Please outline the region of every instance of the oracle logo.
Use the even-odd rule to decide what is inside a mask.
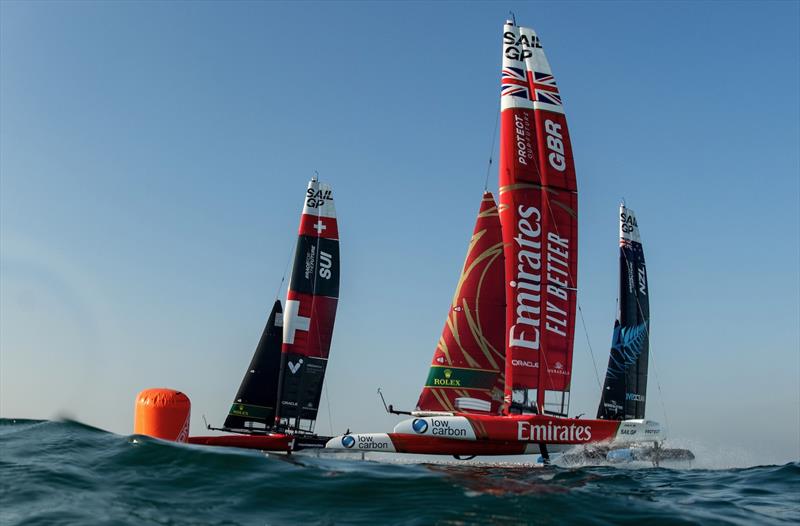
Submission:
[[[532,368],[538,368],[538,362],[534,362],[526,360],[512,359],[511,362],[513,366],[516,366]]]

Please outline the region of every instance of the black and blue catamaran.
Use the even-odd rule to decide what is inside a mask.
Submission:
[[[635,213],[622,203],[619,210],[620,232],[620,264],[618,306],[607,370],[597,414],[597,419],[628,421],[645,420],[649,354],[650,322],[649,291],[647,272],[642,242]],[[657,465],[662,461],[689,461],[695,458],[692,452],[686,449],[664,448],[660,440],[649,443],[632,444],[625,447],[603,447],[583,450],[566,455],[580,461],[602,459],[614,462],[639,460],[650,461]]]
[[[650,316],[647,273],[643,249],[636,218],[634,212],[621,203],[620,208],[620,269],[617,317],[615,321],[607,371],[596,418],[614,420],[643,419],[645,415],[649,344]]]

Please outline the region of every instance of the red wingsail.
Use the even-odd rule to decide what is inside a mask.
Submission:
[[[428,377],[417,404],[417,409],[432,411],[457,411],[497,413],[501,402],[504,383],[504,310],[505,294],[503,282],[503,246],[498,210],[492,194],[487,192],[483,197],[466,258],[442,334],[435,351]]]
[[[518,27],[509,21],[504,27],[501,93],[501,129],[499,175],[500,193],[500,215],[505,245],[506,295],[506,367],[505,412],[524,410],[535,401],[538,409],[558,414],[566,414],[571,373],[576,301],[577,251],[577,198],[575,174],[570,143],[559,92],[537,35],[531,29]]]
[[[577,295],[577,236],[578,232],[577,211],[577,183],[570,139],[560,93],[540,41],[533,30],[521,28],[522,33],[528,32],[533,43],[532,56],[526,59],[534,103],[540,172],[542,176],[545,208],[544,219],[546,271],[545,275],[544,356],[544,389],[553,393],[545,398],[545,408],[564,415],[568,406],[568,399],[565,394],[570,390]]]

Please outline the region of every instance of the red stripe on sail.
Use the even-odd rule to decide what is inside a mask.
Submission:
[[[543,253],[544,285],[543,289],[544,309],[542,319],[542,366],[540,386],[545,390],[556,391],[566,391],[570,388],[576,308],[577,244],[577,198],[576,193],[562,190],[546,190],[543,219],[543,230],[546,234],[543,240]]]
[[[421,410],[451,411],[456,410],[497,412],[501,402],[504,383],[504,307],[505,300],[502,237],[497,207],[492,194],[487,192],[483,197],[469,247],[443,332],[434,354],[428,379],[416,407]]]
[[[314,296],[289,290],[287,298],[283,321],[284,327],[284,341],[282,347],[282,353],[295,353],[311,357],[328,358],[331,342],[338,299],[322,296]]]
[[[565,115],[555,111],[537,108],[535,112],[539,169],[543,185],[543,285],[542,350],[540,375],[540,390],[566,391],[570,388],[575,325],[577,276],[577,220],[577,186],[571,145]],[[538,397],[541,405],[544,393],[540,392]],[[557,412],[566,411],[565,402]],[[532,89],[536,83],[531,82]]]
[[[541,314],[544,309],[542,298],[542,195],[537,167],[535,123],[533,110],[525,108],[507,108],[501,114],[501,129],[499,173],[500,183],[500,213],[505,251],[506,297],[506,384],[505,388],[506,404],[511,403],[511,392],[515,389],[534,389],[538,388],[541,341]]]
[[[339,239],[338,227],[336,218],[328,217],[316,216],[308,214],[302,214],[299,229],[299,234],[314,237],[320,237],[328,239]]]

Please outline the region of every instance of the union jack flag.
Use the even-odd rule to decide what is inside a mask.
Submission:
[[[529,92],[529,87],[524,69],[512,67],[507,67],[502,70],[501,81],[501,96],[512,96],[530,99]]]
[[[532,84],[535,96],[535,101],[545,103],[561,106],[562,104],[561,97],[557,86],[555,78],[552,74],[548,74],[537,72],[533,72],[533,80]]]

